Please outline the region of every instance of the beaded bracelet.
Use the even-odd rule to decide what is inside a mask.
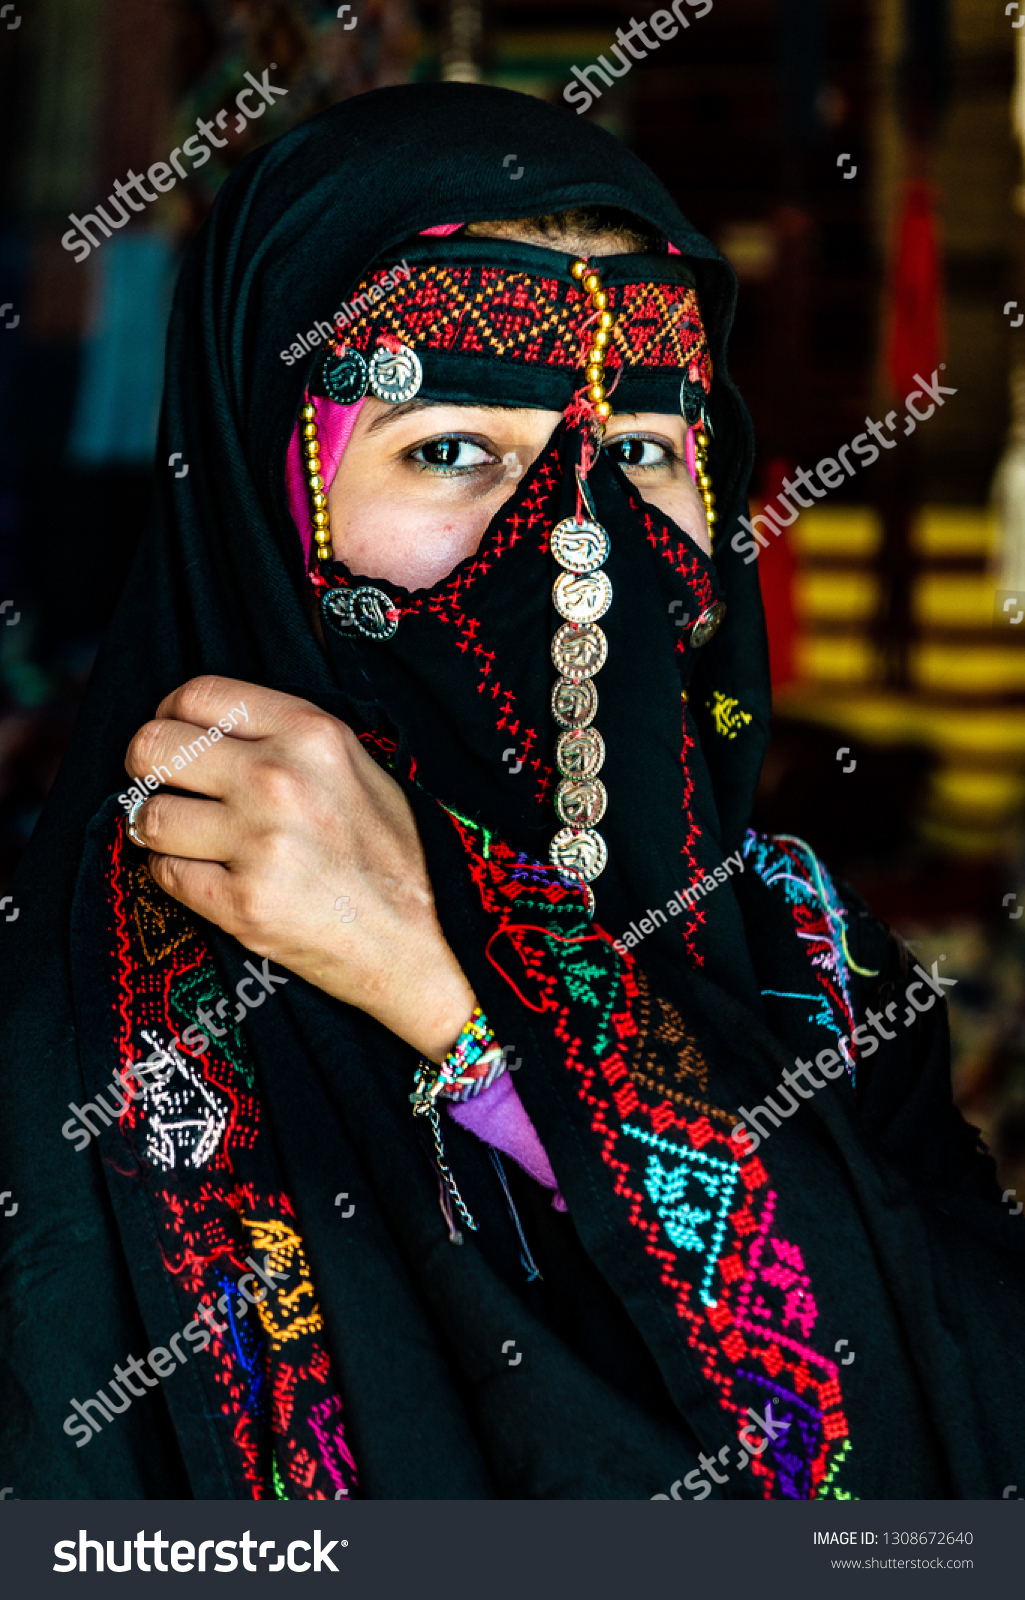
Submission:
[[[479,1004],[460,1033],[453,1048],[438,1065],[422,1058],[416,1077],[416,1091],[410,1098],[416,1114],[422,1114],[439,1096],[451,1101],[461,1102],[480,1094],[506,1070],[505,1057]]]
[[[446,1158],[436,1101],[440,1097],[460,1103],[480,1093],[505,1071],[507,1063],[479,1004],[461,1031],[453,1048],[438,1065],[421,1056],[414,1078],[414,1092],[409,1096],[414,1116],[428,1118],[432,1131],[437,1165],[442,1184],[463,1220],[470,1229],[476,1231],[477,1226],[461,1195]],[[454,1243],[461,1243],[462,1239],[444,1203],[442,1208],[448,1222],[450,1239]]]

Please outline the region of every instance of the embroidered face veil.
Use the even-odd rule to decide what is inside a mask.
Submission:
[[[335,336],[316,363],[292,445],[305,473],[308,501],[293,497],[293,513],[315,544],[311,576],[327,631],[365,650],[392,642],[409,607],[379,584],[355,581],[333,557],[321,433],[353,413],[367,395],[395,405],[416,398],[543,406],[563,413],[558,479],[565,477],[571,509],[546,530],[545,550],[551,571],[552,632],[546,652],[556,673],[547,698],[554,732],[552,803],[557,827],[546,852],[554,867],[586,886],[598,880],[608,864],[608,845],[600,830],[610,799],[601,775],[606,758],[597,680],[609,658],[609,640],[602,623],[614,602],[614,587],[607,568],[611,536],[596,507],[590,482],[612,409],[682,413],[687,425],[686,459],[714,536],[716,510],[709,464],[712,365],[692,271],[678,253],[581,258],[518,241],[434,236],[407,243],[378,262],[336,317]],[[687,608],[680,651],[700,649],[720,627],[726,607],[706,583]],[[519,507],[498,514],[515,544]]]

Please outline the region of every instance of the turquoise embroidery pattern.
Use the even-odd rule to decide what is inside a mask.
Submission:
[[[668,1173],[657,1155],[649,1156],[645,1186],[671,1243],[677,1248],[703,1253],[706,1258],[699,1291],[702,1302],[712,1309],[719,1303],[710,1293],[717,1261],[721,1253],[730,1209],[740,1169],[737,1163],[722,1161],[699,1150],[689,1149],[624,1122],[622,1132],[675,1158],[679,1164]],[[705,1200],[716,1202],[716,1211],[696,1207],[683,1200],[689,1190],[694,1195],[693,1184],[699,1185]],[[706,1222],[714,1223],[707,1238],[702,1238],[697,1227]]]
[[[767,836],[748,829],[743,846],[744,857],[768,888],[783,892],[799,939],[807,943],[810,967],[821,988],[819,993],[792,993],[766,989],[762,994],[809,1003],[817,1009],[808,1012],[808,1022],[830,1028],[838,1038],[850,1038],[855,1025],[850,992],[849,976],[852,965],[846,943],[846,911],[829,876],[806,842],[788,835]],[[848,1046],[842,1053],[854,1083],[853,1047]]]

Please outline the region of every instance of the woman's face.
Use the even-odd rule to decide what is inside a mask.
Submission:
[[[491,520],[542,451],[561,418],[555,411],[467,406],[415,401],[397,405],[366,399],[327,497],[334,553],[356,576],[389,581],[410,590],[429,588],[475,552]],[[707,553],[711,547],[703,504],[689,474],[684,457],[686,426],[681,415],[614,415],[608,420],[604,448],[645,500],[672,518]]]

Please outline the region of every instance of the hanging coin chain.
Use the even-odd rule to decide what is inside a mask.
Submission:
[[[599,698],[593,679],[607,661],[608,641],[598,623],[612,602],[612,585],[601,565],[608,559],[610,544],[607,532],[597,521],[573,517],[562,520],[551,534],[552,555],[562,569],[553,586],[553,604],[564,621],[552,640],[552,660],[559,675],[552,692],[552,714],[560,730],[555,754],[559,777],[555,798],[556,813],[563,825],[551,843],[549,857],[553,864],[582,880],[587,892],[589,914],[593,914],[595,897],[587,885],[600,875],[609,859],[606,843],[596,829],[607,808],[607,791],[597,775],[604,764],[605,750],[601,734],[592,726]],[[604,363],[613,321],[598,269],[579,259],[570,272],[586,291],[596,318],[585,360],[586,393],[602,429],[612,410],[605,396]]]
[[[302,409],[302,438],[304,465],[310,497],[311,515],[316,543],[318,562],[330,562],[333,556],[325,481],[323,477],[315,407],[307,402]]]
[[[321,595],[320,606],[324,621],[342,636],[351,639],[356,635],[376,641],[391,639],[397,630],[401,613],[390,595],[373,585],[330,587]],[[308,402],[302,408],[302,443],[318,564],[333,561],[326,483],[323,475],[315,407]]]

